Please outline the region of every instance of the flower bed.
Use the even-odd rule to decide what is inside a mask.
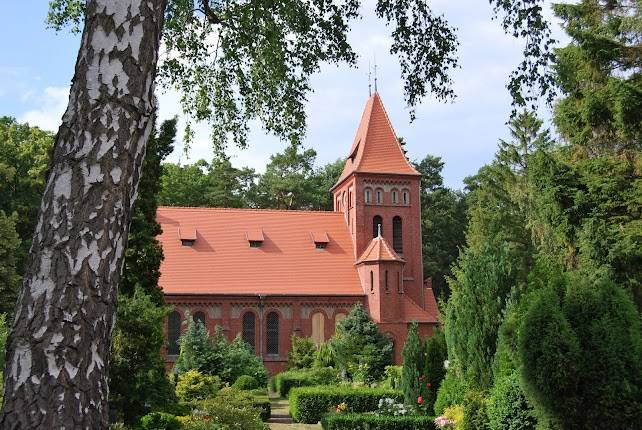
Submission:
[[[334,414],[330,413],[323,416],[321,422],[323,430],[434,430],[435,426],[432,417],[418,415],[402,416],[392,416],[378,415],[367,413],[344,413]]]
[[[345,403],[345,412],[369,412],[378,410],[380,398],[390,398],[400,402],[402,398],[402,393],[386,389],[358,388],[334,386],[317,386],[315,387],[303,387],[293,388],[290,392],[289,399],[291,416],[298,422],[313,424],[319,422],[322,416],[331,409]]]

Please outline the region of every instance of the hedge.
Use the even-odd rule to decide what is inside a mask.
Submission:
[[[338,414],[330,413],[323,416],[321,422],[323,430],[435,430],[434,417],[418,415],[410,416],[389,416],[369,414],[343,413]]]
[[[274,387],[281,397],[287,397],[291,388],[297,387],[321,385],[328,385],[338,382],[338,370],[331,368],[315,368],[309,369],[292,370],[280,373],[274,377]]]
[[[266,396],[255,396],[253,402],[253,407],[258,410],[259,410],[261,419],[262,421],[267,422],[271,417],[271,404],[269,398]]]
[[[387,389],[375,388],[358,388],[335,386],[318,386],[314,387],[298,387],[291,390],[289,396],[290,412],[295,421],[311,424],[319,422],[322,416],[332,408],[345,402],[347,412],[364,412],[377,411],[380,398],[392,398],[401,403],[403,395],[399,392]]]

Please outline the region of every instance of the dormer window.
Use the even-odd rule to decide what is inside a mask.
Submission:
[[[326,232],[322,231],[318,231],[316,232],[312,232],[311,234],[311,238],[314,244],[316,249],[321,250],[325,249],[327,246],[329,242],[329,238]]]
[[[258,229],[256,230],[251,230],[246,232],[246,237],[251,248],[260,248],[262,245],[264,241],[264,236],[262,230]]]
[[[191,226],[181,225],[178,229],[178,235],[180,240],[183,247],[192,247],[197,239],[197,235],[196,228]]]

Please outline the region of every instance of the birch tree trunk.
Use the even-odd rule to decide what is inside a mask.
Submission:
[[[154,82],[166,0],[87,0],[85,25],[71,89],[69,103],[56,138],[52,162],[12,327],[8,342],[4,401],[0,425],[1,429],[106,429],[108,425],[108,368],[110,349],[110,338],[114,322],[117,290],[128,233],[131,210],[135,200],[147,141],[153,126],[151,120],[154,110]]]

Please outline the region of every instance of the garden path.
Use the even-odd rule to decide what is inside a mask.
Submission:
[[[320,430],[321,426],[318,424],[306,424],[294,423],[289,413],[289,404],[287,399],[281,398],[277,395],[273,393],[270,393],[271,408],[271,418],[268,423],[271,430]]]

